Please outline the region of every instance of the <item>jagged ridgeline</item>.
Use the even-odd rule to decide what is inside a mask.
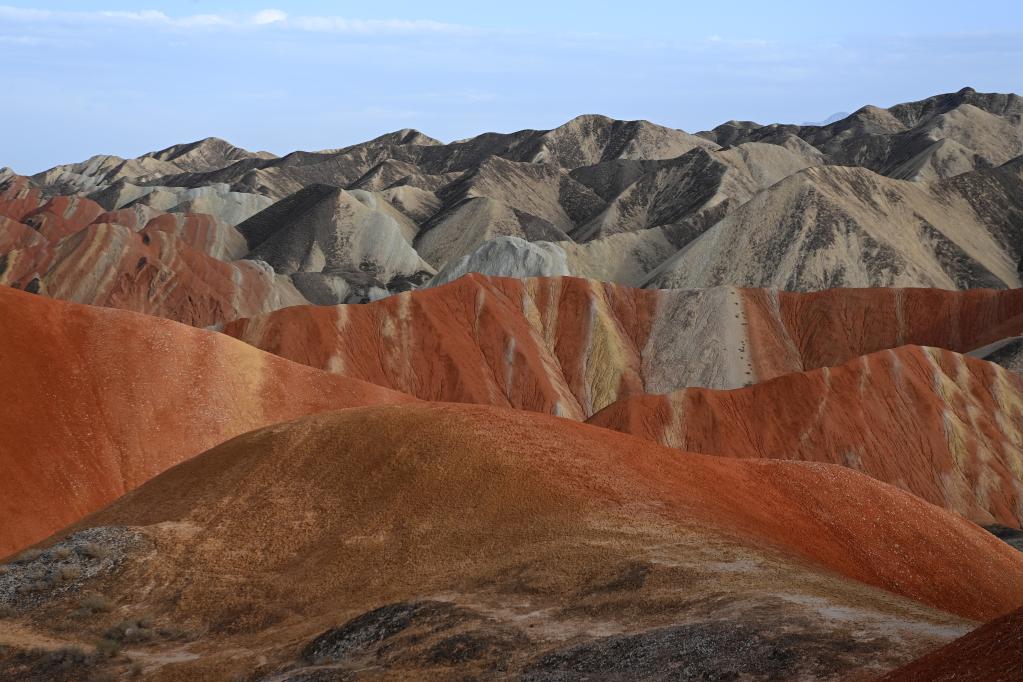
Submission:
[[[77,302],[115,305],[206,326],[295,304],[365,302],[397,292],[444,283],[472,271],[504,277],[573,275],[642,288],[699,288],[721,285],[807,290],[833,287],[1017,288],[1023,255],[1023,99],[1015,95],[985,94],[968,89],[886,109],[868,106],[824,127],[730,122],[696,135],[642,121],[619,121],[600,116],[581,116],[553,130],[485,134],[447,145],[414,130],[402,130],[347,148],[276,155],[250,152],[213,138],[128,159],[100,156],[24,178],[5,170],[0,205],[2,263],[0,282]]]

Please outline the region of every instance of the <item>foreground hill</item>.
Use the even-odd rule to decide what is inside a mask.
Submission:
[[[982,524],[1002,523],[1017,528],[1023,521],[1023,378],[990,363],[938,349],[907,346],[860,357],[844,365],[787,375],[743,389],[720,391],[693,388],[671,394],[634,396],[612,404],[591,418],[590,423],[636,435],[683,450],[730,456],[818,461],[844,465],[901,488]]]
[[[1023,290],[954,292],[919,289],[831,290],[806,294],[734,288],[647,291],[573,278],[505,279],[472,274],[441,287],[401,294],[363,306],[295,307],[227,324],[225,332],[260,348],[301,363],[406,392],[423,399],[500,405],[584,419],[620,398],[643,393],[665,393],[687,387],[735,388],[790,373],[843,364],[861,355],[906,344],[927,345],[965,352],[1023,332]]]
[[[0,480],[0,557],[38,540],[110,502],[164,470],[224,440],[257,427],[314,412],[358,405],[410,401],[409,397],[360,381],[324,373],[266,354],[233,339],[153,317],[59,302],[0,286],[0,377],[0,468],[4,473]]]
[[[682,663],[703,673],[832,679],[881,673],[964,632],[970,619],[990,619],[1023,605],[1023,555],[956,516],[850,470],[826,465],[686,455],[625,435],[550,417],[480,406],[422,405],[359,408],[315,416],[244,435],[166,472],[49,542],[41,555],[11,565],[0,579],[0,599],[32,573],[80,564],[84,571],[65,582],[41,582],[15,603],[0,665],[5,673],[38,678],[63,659],[45,651],[110,632],[125,642],[121,658],[83,660],[98,671],[126,671],[132,659],[144,673],[166,679],[237,676],[297,680],[349,675],[370,665],[381,675],[449,677],[522,673],[533,680],[575,675],[651,675]],[[84,594],[102,595],[106,610],[80,606]],[[46,642],[34,652],[25,650],[25,641]]]

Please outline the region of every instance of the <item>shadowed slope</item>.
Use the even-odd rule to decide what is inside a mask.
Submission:
[[[427,399],[509,406],[582,419],[623,397],[645,392],[663,393],[690,386],[733,388],[793,372],[840,364],[863,354],[910,343],[967,351],[1023,330],[1023,291],[837,290],[805,294],[720,287],[701,291],[672,290],[646,291],[569,277],[516,280],[471,274],[443,286],[396,296],[364,306],[296,307],[228,324],[224,331],[260,348],[302,363],[383,385]]]
[[[992,364],[939,349],[908,346],[860,357],[842,366],[788,375],[743,389],[720,391],[693,388],[668,395],[634,396],[609,406],[591,418],[590,423],[636,435],[680,449],[720,455],[821,461],[845,465],[908,491],[980,523],[998,522],[1016,526],[1023,522],[1023,378]]]
[[[420,258],[411,243],[418,228],[404,215],[373,193],[360,190],[347,191],[323,185],[313,185],[258,213],[238,226],[252,251],[248,256],[268,262],[277,273],[292,275],[296,285],[310,301],[323,304],[339,303],[349,300],[360,303],[373,291],[376,298],[387,295],[388,290],[405,290],[427,279],[434,273],[434,269]]]
[[[569,653],[532,658],[552,646],[603,646],[597,634],[639,633],[653,648],[657,629],[681,624],[752,629],[756,638],[791,634],[775,675],[832,677],[836,670],[879,670],[950,635],[962,623],[911,603],[903,596],[973,619],[1000,615],[1023,603],[1023,556],[971,524],[891,487],[840,467],[764,460],[739,460],[681,454],[629,436],[544,416],[480,406],[425,404],[354,409],[319,415],[241,436],[161,475],[75,527],[79,534],[131,525],[152,550],[127,554],[117,575],[90,585],[124,606],[118,618],[141,609],[174,621],[210,628],[206,637],[189,648],[199,657],[178,667],[178,674],[241,673],[257,654],[278,661],[294,656],[325,628],[382,605],[399,612],[409,600],[434,599],[484,615],[519,634],[501,638],[508,665],[548,669]],[[474,666],[482,654],[470,646],[461,659],[427,654],[424,662],[388,639],[386,655],[406,666]],[[341,630],[336,654],[321,639],[325,660],[357,661],[361,645],[346,644]],[[31,612],[59,621],[67,604],[57,594]],[[844,616],[801,621],[819,610]],[[385,619],[379,612],[362,620]]]
[[[810,290],[841,286],[922,286],[956,289],[979,287],[1019,287],[1020,238],[1023,233],[1023,167],[1019,160],[994,169],[979,170],[942,182],[918,183],[890,179],[861,168],[824,166],[797,172],[763,191],[715,225],[651,273],[644,285],[655,287],[703,287],[723,284],[778,287],[793,290]]]
[[[129,313],[64,303],[0,287],[0,318],[4,323],[0,342],[0,460],[0,519],[0,555],[8,554],[89,513],[169,467],[225,439],[263,425],[321,410],[380,402],[400,402],[412,399],[376,386],[319,372],[266,354],[227,337],[159,319]]]

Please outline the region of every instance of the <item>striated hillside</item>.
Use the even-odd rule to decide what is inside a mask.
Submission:
[[[666,395],[637,395],[614,403],[593,416],[588,423],[625,432],[682,450],[730,456],[827,462],[844,465],[908,491],[932,503],[954,511],[981,524],[1003,523],[1017,528],[1023,520],[1023,378],[992,364],[939,349],[906,346],[860,357],[844,365],[784,376],[743,389],[720,391],[693,388]]]
[[[293,307],[265,316],[235,321],[224,328],[225,333],[293,361],[400,390],[424,399],[501,405],[583,419],[622,397],[644,393],[667,393],[685,387],[734,388],[795,372],[841,364],[863,354],[907,344],[929,345],[965,352],[1018,333],[1023,326],[1023,291],[978,290],[960,293],[918,289],[836,290],[805,294],[730,288],[647,291],[573,278],[507,279],[471,275],[442,287],[398,295],[363,306]]]
[[[1023,163],[1017,160],[995,169],[976,171],[943,182],[917,183],[891,180],[859,168],[825,167],[798,172],[764,191],[710,229],[655,270],[644,284],[656,287],[700,287],[730,284],[804,290],[841,286],[924,286],[951,289],[979,287],[1018,288],[1023,228]]]
[[[48,199],[25,178],[10,175],[0,185],[0,257],[0,284],[73,302],[119,308],[160,316],[197,326],[208,326],[238,317],[308,302],[288,279],[278,277],[270,266],[255,260],[233,260],[249,252],[243,236],[235,227],[209,214],[181,212],[166,213],[141,204],[110,211],[88,198],[60,196]]]
[[[0,542],[0,556],[21,548],[101,507],[168,468],[224,440],[258,427],[318,411],[359,405],[409,401],[413,398],[359,381],[324,373],[269,355],[227,337],[152,317],[59,302],[0,287],[0,377],[0,471],[0,517],[4,519]]]

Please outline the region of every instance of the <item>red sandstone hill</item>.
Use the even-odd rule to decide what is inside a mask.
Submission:
[[[665,393],[689,386],[733,388],[791,373],[844,363],[860,355],[907,344],[936,346],[964,352],[1023,331],[1023,290],[974,290],[963,292],[923,289],[837,289],[807,294],[724,287],[705,290],[642,290],[575,278],[506,279],[470,274],[444,286],[397,295],[366,305],[290,308],[228,324],[224,331],[253,345],[298,362],[407,392],[423,399],[492,404],[585,419],[618,399],[645,393]]]
[[[24,218],[44,204],[46,199],[40,189],[33,186],[28,178],[0,170],[0,214],[5,216],[17,222],[22,222]]]
[[[106,504],[164,470],[228,438],[260,426],[314,412],[348,406],[408,401],[413,399],[384,388],[314,370],[259,351],[236,340],[169,321],[126,312],[70,304],[0,287],[0,406],[0,551],[0,557],[34,542]]]
[[[198,326],[206,326],[307,301],[288,280],[276,276],[268,266],[250,260],[230,262],[248,252],[244,239],[235,228],[210,215],[189,213],[163,213],[144,206],[107,212],[97,203],[81,196],[45,197],[21,176],[6,176],[0,188],[0,283],[63,300],[143,312]]]
[[[913,493],[933,503],[955,511],[979,523],[1000,523],[1018,527],[1023,519],[1023,377],[990,363],[940,349],[907,346],[863,356],[841,366],[787,375],[742,389],[721,391],[693,388],[666,395],[632,396],[606,408],[588,420],[592,424],[621,431],[684,450],[730,456],[804,460],[842,464]]]
[[[204,634],[184,648],[172,643],[127,644],[126,652],[163,680],[246,675],[308,680],[288,669],[329,665],[334,674],[371,666],[383,675],[490,675],[514,671],[636,674],[686,662],[702,670],[771,673],[777,678],[866,676],[882,672],[964,632],[970,619],[994,618],[1023,604],[1023,555],[961,518],[844,467],[771,460],[742,460],[681,453],[637,438],[552,417],[484,406],[419,404],[360,408],[318,415],[246,434],[173,468],[46,543],[42,563],[88,540],[108,548],[111,563],[74,585],[77,592],[43,586],[16,617],[55,646],[81,591],[101,593],[115,605],[115,612],[76,622],[75,636],[85,637],[145,613],[154,634],[170,622]],[[34,665],[29,654],[1,660],[0,665]],[[36,564],[12,565],[7,581]]]
[[[882,678],[883,682],[1007,682],[1023,679],[1023,608],[994,620],[943,647],[922,657]]]

